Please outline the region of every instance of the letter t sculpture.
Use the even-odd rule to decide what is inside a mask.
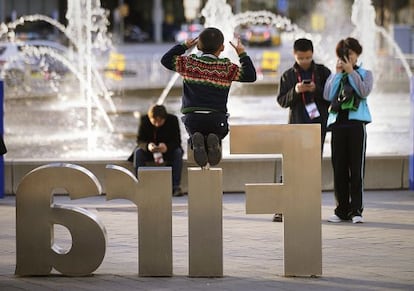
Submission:
[[[320,144],[320,124],[292,124],[287,125],[243,125],[231,127],[230,144],[230,154],[283,154],[283,183],[276,183],[246,184],[246,214],[266,214],[283,213],[284,227],[284,268],[285,276],[317,276],[322,274],[321,210],[321,167]]]

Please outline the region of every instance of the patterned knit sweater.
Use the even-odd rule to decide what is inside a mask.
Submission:
[[[228,58],[219,58],[209,54],[200,56],[193,54],[186,56],[183,55],[188,48],[183,44],[179,44],[170,49],[162,58],[161,62],[166,68],[178,72],[183,78],[183,91],[181,112],[185,114],[199,110],[206,110],[227,113],[227,101],[232,81],[247,82],[254,82],[256,79],[256,71],[250,58],[245,52],[239,56],[241,67],[233,63]]]

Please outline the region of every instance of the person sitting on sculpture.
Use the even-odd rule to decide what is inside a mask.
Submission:
[[[238,54],[241,66],[236,65],[226,58],[218,57],[224,49],[224,36],[218,28],[209,27],[204,29],[196,39],[187,39],[184,43],[178,44],[165,53],[160,62],[168,69],[178,72],[183,78],[183,90],[181,111],[184,115],[182,120],[189,135],[189,143],[193,151],[195,162],[202,167],[217,165],[221,160],[222,154],[221,141],[227,135],[229,130],[228,121],[227,104],[229,92],[232,81],[247,82],[254,82],[256,78],[256,70],[250,58],[246,53],[244,47],[239,39],[236,45],[230,42]],[[184,55],[187,50],[192,48],[196,45],[201,54]]]
[[[131,155],[128,160],[133,162],[137,178],[139,168],[148,165],[149,163],[157,165],[164,165],[172,167],[172,182],[173,188],[172,190],[173,196],[183,196],[180,185],[183,162],[183,150],[181,144],[181,136],[178,118],[174,115],[167,112],[166,107],[162,105],[152,105],[149,109],[146,115],[141,116],[137,137],[137,147]]]

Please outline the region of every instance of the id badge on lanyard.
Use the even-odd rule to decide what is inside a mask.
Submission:
[[[306,93],[302,92],[302,100],[309,117],[312,120],[319,117],[320,115],[320,113],[315,102],[313,98],[312,97],[313,101],[307,104],[306,101],[305,94]],[[298,81],[300,82],[303,80],[298,72],[297,78],[298,76]],[[314,83],[314,75],[312,72],[312,80]]]
[[[315,102],[313,102],[306,104],[305,107],[310,119],[312,120],[319,117],[320,115],[320,114],[317,107]]]

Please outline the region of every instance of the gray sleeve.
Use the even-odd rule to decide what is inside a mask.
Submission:
[[[352,78],[362,98],[366,98],[370,93],[373,87],[373,76],[371,71],[367,70],[365,75],[363,79],[361,77],[359,73],[354,70],[349,76]]]
[[[328,101],[331,101],[331,98],[330,93],[332,89],[333,83],[334,78],[336,74],[332,73],[328,78],[326,81],[323,93],[323,98]]]

